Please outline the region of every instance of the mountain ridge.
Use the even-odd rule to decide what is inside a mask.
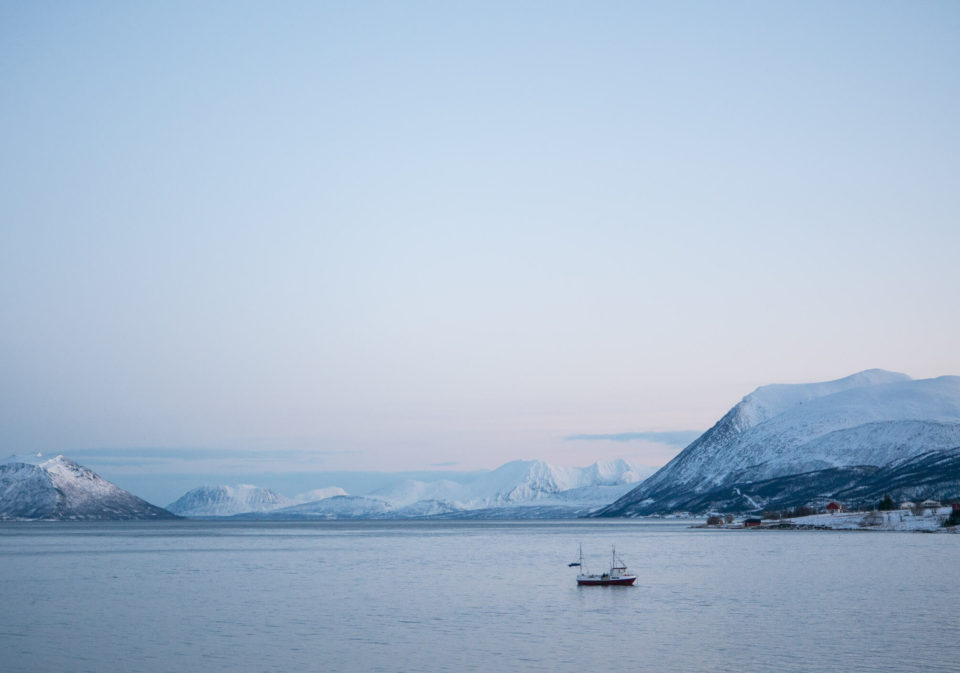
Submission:
[[[555,516],[568,517],[583,514],[607,504],[644,478],[652,470],[623,459],[597,462],[585,467],[558,466],[539,460],[514,460],[491,471],[462,481],[444,480],[429,482],[407,479],[364,496],[339,494],[314,501],[256,511],[215,514],[209,509],[200,514],[188,514],[186,509],[174,508],[177,512],[192,516],[234,516],[238,518],[293,519],[316,518],[418,518],[441,515],[449,517],[466,516],[479,517],[478,512],[511,509],[526,517],[535,505]]]
[[[696,496],[727,486],[828,469],[868,465],[879,467],[928,451],[946,450],[960,444],[960,376],[947,376],[915,380],[903,374],[874,369],[832,381],[808,384],[778,384],[760,387],[747,395],[715,424],[654,475],[597,514],[601,517],[661,513],[675,510]]]
[[[0,462],[0,520],[120,520],[175,519],[179,517],[164,509],[153,505],[107,481],[91,470],[62,455],[49,459],[43,459],[39,456],[20,457],[12,456]]]

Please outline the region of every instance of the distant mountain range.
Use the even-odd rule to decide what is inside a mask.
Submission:
[[[168,510],[180,516],[198,518],[214,518],[231,516],[251,512],[267,512],[292,507],[298,504],[312,502],[338,496],[348,495],[342,488],[336,487],[316,489],[293,498],[288,498],[269,489],[248,484],[240,484],[233,486],[223,485],[198,487],[189,491],[168,506]]]
[[[516,460],[489,472],[435,480],[406,479],[365,495],[350,495],[335,485],[290,498],[253,484],[205,486],[191,490],[169,505],[169,511],[143,501],[67,458],[12,457],[0,462],[0,520],[160,519],[177,517],[263,519],[448,518],[520,519],[596,516],[631,517],[682,512],[756,512],[838,500],[850,505],[875,502],[888,493],[895,499],[960,498],[960,376],[919,380],[884,370],[868,370],[842,379],[821,383],[762,386],[748,395],[658,472],[621,459],[582,467],[563,467],[536,460]]]
[[[542,461],[518,459],[494,470],[462,481],[448,480],[432,481],[406,480],[364,496],[349,495],[335,487],[311,494],[323,496],[310,501],[304,496],[289,500],[267,489],[249,485],[203,487],[192,490],[170,505],[168,509],[180,515],[205,518],[235,516],[239,518],[283,519],[398,518],[448,517],[491,518],[568,518],[584,515],[610,502],[629,490],[654,470],[624,460],[596,463],[584,468],[555,466]]]
[[[895,496],[916,497],[920,495],[959,496],[957,450],[960,445],[960,377],[950,376],[915,381],[903,374],[879,370],[869,370],[838,380],[822,383],[762,386],[746,397],[662,469],[610,505],[595,512],[596,516],[639,516],[678,511],[747,511],[792,506],[828,498],[864,502],[890,491]]]
[[[292,505],[293,501],[271,490],[247,484],[241,484],[234,486],[202,486],[191,490],[169,505],[166,509],[178,515],[188,517],[216,517],[229,516],[248,511],[267,511]]]
[[[622,460],[594,464],[585,468],[553,466],[542,461],[514,461],[492,471],[453,480],[423,481],[407,479],[364,496],[350,495],[337,486],[316,489],[290,499],[269,489],[247,484],[195,487],[164,509],[146,502],[63,456],[50,459],[39,456],[12,456],[0,463],[0,520],[84,520],[202,518],[289,519],[414,518],[438,517],[495,518],[569,518],[584,515],[616,499],[654,470]]]
[[[168,511],[150,504],[107,481],[92,471],[61,455],[50,459],[39,456],[22,457],[11,456],[0,463],[0,520],[132,520],[173,519],[177,517]]]

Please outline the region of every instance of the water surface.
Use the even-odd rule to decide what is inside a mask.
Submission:
[[[606,521],[566,522],[178,522],[0,523],[0,667],[5,672],[360,671],[757,671],[956,671],[960,654],[954,619],[960,596],[960,535],[690,530],[683,524]],[[639,577],[636,587],[577,587],[570,567],[581,541],[592,570],[602,570],[612,544]]]

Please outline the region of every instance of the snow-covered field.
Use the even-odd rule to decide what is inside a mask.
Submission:
[[[859,512],[850,512],[834,514],[820,514],[786,520],[801,526],[827,527],[834,530],[917,531],[959,532],[958,527],[942,528],[942,522],[950,515],[951,507],[942,507],[935,510],[927,510],[927,515],[915,516],[909,511],[898,510],[882,512],[877,512],[877,522],[882,518],[882,524],[862,525],[870,520],[869,513]]]

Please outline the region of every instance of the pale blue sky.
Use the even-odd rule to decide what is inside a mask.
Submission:
[[[923,377],[960,373],[960,184],[960,5],[954,2],[345,3],[75,3],[0,2],[0,441],[5,452],[107,449],[167,450],[278,451],[283,469],[426,469],[441,462],[478,470],[524,456],[577,465],[621,455],[652,464],[663,463],[677,448],[656,442],[566,441],[568,435],[703,430],[757,384],[832,379],[875,366]]]

